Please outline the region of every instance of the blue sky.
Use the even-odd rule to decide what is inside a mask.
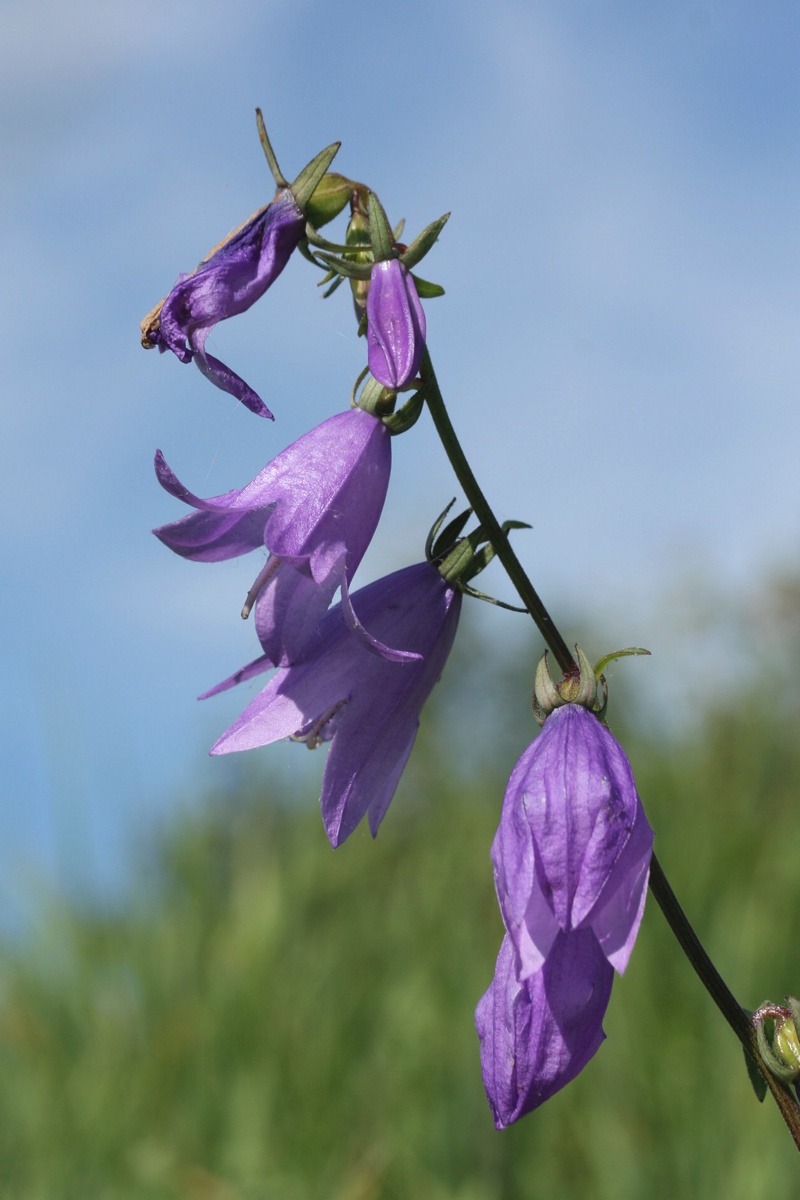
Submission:
[[[342,140],[339,169],[370,184],[411,234],[445,210],[454,215],[421,273],[444,284],[448,296],[428,305],[429,346],[462,440],[500,515],[532,521],[516,544],[538,587],[554,608],[590,607],[608,631],[608,645],[645,643],[667,676],[676,658],[674,636],[656,614],[663,599],[694,575],[733,595],[797,557],[800,504],[798,378],[800,8],[784,2],[651,4],[558,0],[375,5],[362,2],[109,3],[82,14],[67,4],[14,0],[6,5],[1,45],[4,381],[0,532],[4,544],[0,905],[12,912],[31,891],[76,879],[113,884],[138,833],[212,785],[234,789],[238,764],[206,757],[207,748],[244,705],[250,692],[197,705],[193,697],[252,656],[253,634],[236,609],[255,572],[247,560],[208,568],[172,557],[148,530],[180,514],[152,477],[152,452],[159,446],[181,479],[203,495],[242,485],[288,442],[345,404],[364,357],[344,294],[323,305],[312,269],[298,258],[255,310],[216,329],[209,346],[257,388],[278,419],[261,423],[174,359],[139,349],[138,319],[221,237],[273,194],[252,114],[260,104],[284,170],[290,176],[329,141]],[[419,556],[428,524],[457,490],[425,421],[399,443],[385,518],[360,573],[362,582]],[[292,747],[265,752],[280,788],[308,790],[308,757]],[[486,637],[511,638],[510,617],[487,610],[477,616]],[[685,666],[702,656],[685,640],[678,655]]]

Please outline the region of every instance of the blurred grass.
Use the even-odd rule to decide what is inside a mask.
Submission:
[[[740,1200],[796,1196],[800,1162],[771,1103],[759,1107],[749,1087],[740,1050],[678,951],[655,904],[650,903],[628,974],[616,982],[605,1027],[609,1038],[579,1080],[510,1131],[495,1132],[483,1092],[473,1022],[474,1004],[489,983],[501,933],[487,856],[513,755],[494,763],[470,753],[454,771],[446,691],[425,723],[409,769],[377,842],[361,829],[335,854],[326,845],[317,808],[283,802],[256,776],[243,796],[211,799],[175,828],[159,849],[159,889],[144,888],[123,911],[103,914],[66,906],[44,915],[34,937],[3,950],[0,966],[0,1196],[5,1200],[507,1200],[556,1196],[607,1200],[712,1197]],[[684,743],[663,745],[625,734],[663,864],[705,943],[742,1003],[751,1006],[799,988],[800,881],[797,865],[800,752],[795,704],[744,711],[737,694],[726,707],[700,716]],[[531,727],[506,731],[505,742],[521,751]],[[267,753],[250,757],[254,768],[269,770]],[[467,705],[480,714],[479,692]]]

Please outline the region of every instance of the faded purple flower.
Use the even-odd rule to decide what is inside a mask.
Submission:
[[[416,375],[421,363],[425,345],[426,321],[413,278],[403,264],[396,258],[375,262],[372,268],[366,308],[368,321],[367,332],[369,369],[375,379],[385,387],[398,390]]]
[[[447,583],[430,563],[424,562],[389,575],[355,593],[350,611],[347,598],[324,617],[304,661],[281,669],[212,748],[212,755],[247,750],[291,736],[312,746],[332,741],[324,773],[321,800],[323,822],[332,847],[343,843],[366,813],[374,837],[391,801],[416,737],[421,709],[441,673],[454,640],[461,604],[461,592]],[[247,666],[206,695],[210,695],[256,674],[266,666],[263,659]]]
[[[357,408],[331,417],[277,455],[248,486],[203,501],[181,485],[159,451],[154,462],[159,483],[170,493],[199,511],[153,531],[174,552],[196,561],[215,562],[235,557],[264,546],[271,554],[248,596],[244,614],[255,604],[255,626],[265,654],[265,667],[285,665],[300,657],[342,580],[353,576],[375,531],[388,487],[391,462],[390,435],[380,419]]]
[[[610,994],[614,970],[625,971],[643,914],[653,839],[626,755],[607,729],[586,708],[570,702],[547,716],[541,733],[519,759],[507,786],[499,828],[492,849],[497,893],[507,933],[498,958],[494,980],[476,1012],[484,1082],[498,1128],[508,1125],[546,1100],[579,1073],[603,1041],[602,1022]]]
[[[205,352],[206,337],[218,322],[245,311],[261,297],[279,275],[302,237],[305,227],[305,218],[290,190],[286,188],[279,191],[272,202],[260,210],[191,274],[181,275],[164,302],[160,315],[160,327],[150,335],[161,351],[169,348],[184,364],[194,360],[205,376],[219,388],[235,397],[258,416],[273,416],[249,385],[219,360]]]
[[[542,967],[524,982],[518,981],[515,950],[508,934],[502,942],[492,983],[478,1004],[475,1017],[479,1039],[482,1074],[496,1127],[501,1130],[543,1103],[569,1082],[583,1069],[605,1039],[602,1023],[611,992],[613,971],[590,928],[569,933],[559,932]]]
[[[547,958],[559,932],[591,929],[608,961],[620,974],[625,970],[642,917],[654,835],[645,816],[627,757],[615,739],[590,711],[574,703],[557,708],[546,718],[542,731],[518,761],[507,786],[499,828],[492,847],[496,889],[506,928],[517,952],[519,977],[524,980],[536,972]]]

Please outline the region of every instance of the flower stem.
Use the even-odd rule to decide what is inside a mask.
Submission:
[[[573,656],[524,570],[483,493],[470,467],[450,420],[427,349],[420,369],[425,388],[425,399],[443,446],[464,493],[520,597],[562,670],[566,674],[577,673],[577,666]]]
[[[650,889],[671,929],[694,970],[744,1048],[755,1063],[777,1105],[796,1147],[800,1151],[800,1108],[788,1089],[766,1068],[759,1051],[755,1028],[747,1013],[737,1002],[703,947],[672,889],[654,852],[651,861],[649,881]]]
[[[519,561],[472,472],[448,415],[427,348],[421,366],[425,399],[440,439],[462,489],[520,597],[564,673],[578,671],[573,656]],[[753,1059],[776,1103],[796,1146],[800,1151],[800,1108],[787,1088],[769,1072],[760,1055],[755,1030],[747,1012],[739,1005],[704,949],[672,889],[655,854],[652,855],[649,886],[665,918],[693,969],[748,1054]]]

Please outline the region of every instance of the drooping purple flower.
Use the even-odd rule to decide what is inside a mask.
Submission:
[[[182,487],[159,451],[154,462],[158,479],[168,492],[199,511],[153,531],[174,552],[195,561],[216,562],[235,557],[265,545],[271,555],[248,596],[246,611],[255,602],[255,623],[265,656],[265,667],[284,665],[300,657],[343,579],[353,577],[375,531],[388,487],[391,462],[390,435],[380,419],[358,408],[331,417],[278,454],[247,487],[204,500]]]
[[[611,993],[613,971],[590,928],[567,933],[559,931],[543,966],[523,982],[518,980],[515,949],[507,933],[501,946],[492,983],[477,1005],[475,1020],[480,1043],[481,1071],[497,1129],[502,1129],[533,1110],[577,1076],[598,1049],[605,1036],[602,1023]]]
[[[323,777],[321,804],[325,829],[333,847],[343,843],[366,813],[374,837],[394,794],[417,733],[421,709],[441,673],[454,640],[461,604],[461,592],[447,583],[430,563],[423,562],[389,575],[355,593],[349,613],[347,601],[330,610],[317,629],[312,645],[302,662],[280,669],[212,748],[212,755],[247,750],[291,736],[312,746],[332,741]],[[263,658],[242,669],[207,695],[251,677],[266,667]]]
[[[492,849],[496,889],[507,933],[498,958],[494,980],[476,1010],[484,1083],[498,1129],[508,1125],[549,1098],[582,1070],[604,1039],[602,1021],[609,999],[614,970],[625,972],[644,909],[653,837],[638,796],[629,763],[620,746],[596,717],[581,704],[569,703],[550,712],[542,731],[517,762],[506,790],[500,824]]]
[[[304,233],[305,218],[291,191],[283,187],[271,203],[257,212],[226,242],[191,274],[181,275],[164,302],[160,315],[160,327],[149,335],[161,351],[169,349],[185,364],[194,360],[205,376],[219,388],[235,397],[258,416],[273,416],[248,384],[218,359],[206,353],[205,344],[208,334],[218,322],[245,311],[262,296],[282,271]]]
[[[398,390],[416,375],[421,363],[425,345],[426,321],[413,278],[399,259],[393,258],[382,261],[376,261],[372,267],[366,308],[368,321],[367,332],[369,369],[375,379],[385,387]]]
[[[519,978],[525,979],[537,972],[548,957],[559,933],[591,929],[609,963],[621,974],[625,970],[642,917],[654,836],[640,802],[628,759],[615,739],[591,712],[576,703],[556,708],[546,719],[541,733],[521,756],[507,785],[499,828],[492,849],[496,888],[505,925],[516,951]]]

